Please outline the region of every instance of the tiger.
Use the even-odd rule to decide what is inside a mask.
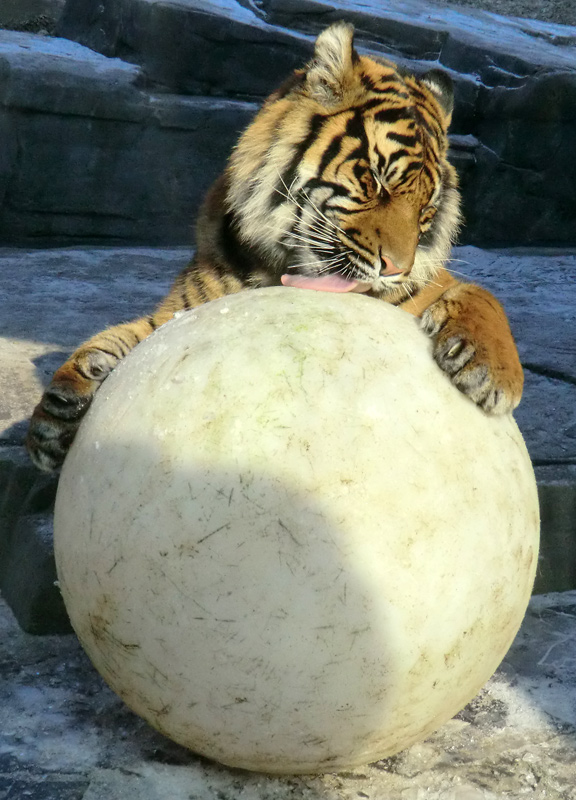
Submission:
[[[224,170],[208,192],[197,215],[195,255],[152,314],[107,329],[82,344],[54,374],[32,416],[26,442],[32,461],[44,471],[59,469],[97,390],[115,367],[135,346],[179,313],[229,294],[261,287],[280,286],[327,292],[358,292],[396,306],[415,316],[432,342],[432,356],[456,387],[488,414],[506,414],[518,406],[523,390],[523,370],[504,309],[492,294],[475,284],[458,280],[447,264],[461,224],[461,202],[456,171],[448,159],[448,129],[454,108],[454,90],[450,75],[437,68],[419,75],[380,56],[359,55],[354,45],[354,27],[339,21],[326,28],[316,39],[312,58],[303,68],[295,70],[265,101],[236,144]]]

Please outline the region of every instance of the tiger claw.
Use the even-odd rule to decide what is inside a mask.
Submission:
[[[475,354],[475,348],[461,336],[450,336],[435,348],[434,355],[435,359],[441,368],[450,376],[456,376],[473,358]]]
[[[69,388],[65,386],[51,386],[45,391],[41,405],[43,411],[61,420],[76,420],[84,416],[91,402],[91,397],[87,396],[79,395]]]
[[[462,285],[451,290],[422,313],[421,326],[433,341],[433,357],[441,369],[447,374],[458,389],[489,414],[498,415],[511,412],[518,404],[522,395],[523,379],[522,370],[512,336],[504,313],[495,299],[479,287]]]

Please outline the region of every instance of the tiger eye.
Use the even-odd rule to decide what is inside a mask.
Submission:
[[[360,186],[363,195],[369,200],[379,193],[380,185],[373,172],[369,167],[362,165],[357,165],[354,170],[355,175]]]

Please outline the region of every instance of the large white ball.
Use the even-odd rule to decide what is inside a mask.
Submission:
[[[451,385],[432,359],[430,344],[411,315],[366,297],[274,287],[240,294],[206,305],[167,324],[134,351],[105,382],[83,424],[62,472],[56,507],[56,556],[62,591],[74,628],[97,669],[132,709],[177,742],[228,765],[269,772],[300,773],[338,770],[393,754],[433,731],[469,701],[498,666],[518,630],[531,592],[537,559],[539,522],[535,480],[525,445],[512,417],[489,418]]]

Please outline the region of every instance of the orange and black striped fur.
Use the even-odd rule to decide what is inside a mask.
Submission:
[[[58,369],[33,414],[27,442],[30,455],[40,468],[50,470],[60,466],[97,388],[115,366],[137,344],[178,312],[243,289],[280,284],[282,275],[338,275],[358,282],[359,290],[396,305],[421,318],[423,329],[433,338],[435,359],[459,389],[489,413],[507,413],[519,403],[524,378],[506,316],[496,299],[476,285],[458,282],[445,267],[460,221],[457,177],[447,158],[447,131],[453,104],[451,81],[437,69],[418,78],[387,61],[359,56],[353,47],[353,27],[337,22],[318,36],[312,61],[270,96],[240,139],[225,170],[207,196],[198,220],[196,257],[177,278],[168,296],[150,316],[104,330],[85,343]]]

